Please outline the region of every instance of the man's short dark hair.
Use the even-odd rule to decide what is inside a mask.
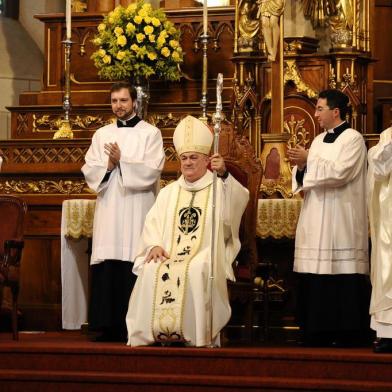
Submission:
[[[338,108],[340,113],[341,120],[345,120],[348,112],[349,108],[348,109],[349,100],[348,96],[339,90],[333,89],[328,89],[323,91],[319,93],[319,98],[326,99],[328,107],[332,109]]]
[[[116,92],[122,89],[128,89],[130,96],[133,102],[136,102],[137,96],[137,92],[135,88],[130,82],[126,81],[119,81],[117,82],[116,82],[111,86],[110,93]]]

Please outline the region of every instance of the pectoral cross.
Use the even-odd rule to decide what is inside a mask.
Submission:
[[[185,235],[189,234],[189,228],[191,224],[191,220],[192,212],[193,205],[196,194],[196,191],[193,191],[192,194],[191,200],[188,209],[185,224]]]
[[[189,208],[188,210],[188,214],[186,218],[185,225],[183,226],[185,229],[184,233],[186,236],[189,232],[190,223],[191,219],[191,212]]]

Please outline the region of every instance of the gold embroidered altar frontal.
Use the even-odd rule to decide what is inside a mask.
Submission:
[[[93,230],[93,225],[95,206],[95,200],[81,199],[72,199],[63,201],[63,220],[64,218],[63,235],[66,237],[76,239],[83,237],[92,238]]]
[[[297,224],[302,205],[302,199],[261,199],[258,201],[257,224],[256,233],[258,237],[264,239],[270,237],[278,239],[285,238],[294,238],[295,236]]]

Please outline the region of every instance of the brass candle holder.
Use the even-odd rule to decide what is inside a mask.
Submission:
[[[208,33],[203,33],[199,39],[202,45],[203,59],[202,82],[202,97],[200,101],[200,105],[202,109],[202,115],[198,118],[203,122],[207,123],[208,117],[207,115],[208,101],[207,82],[208,78],[208,60],[207,53],[208,49],[209,37]]]
[[[69,118],[69,113],[71,109],[71,102],[70,95],[71,97],[70,82],[70,69],[71,53],[71,49],[73,42],[68,38],[61,42],[64,44],[65,66],[65,88],[63,102],[64,115],[64,119],[62,120],[60,128],[54,133],[53,139],[61,139],[59,138],[68,139],[73,139],[73,133],[71,124]]]

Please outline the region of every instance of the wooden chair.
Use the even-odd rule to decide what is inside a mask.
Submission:
[[[220,136],[219,151],[224,158],[228,171],[245,187],[249,190],[249,201],[242,219],[240,230],[241,248],[240,252],[237,258],[238,264],[235,266],[236,282],[229,282],[230,302],[239,302],[244,312],[243,316],[246,334],[246,341],[253,341],[253,316],[254,284],[255,272],[258,265],[258,259],[256,241],[257,207],[259,195],[259,191],[262,175],[262,166],[260,160],[255,157],[254,150],[247,138],[236,133],[232,124],[226,121],[222,123],[222,128]]]
[[[24,245],[23,237],[24,229],[24,221],[27,210],[27,206],[25,202],[17,197],[9,196],[0,196],[0,287],[0,308],[1,308],[3,296],[3,288],[6,286],[10,287],[12,300],[12,323],[13,339],[18,341],[17,312],[17,303],[19,288],[19,279],[20,263],[22,252]]]

